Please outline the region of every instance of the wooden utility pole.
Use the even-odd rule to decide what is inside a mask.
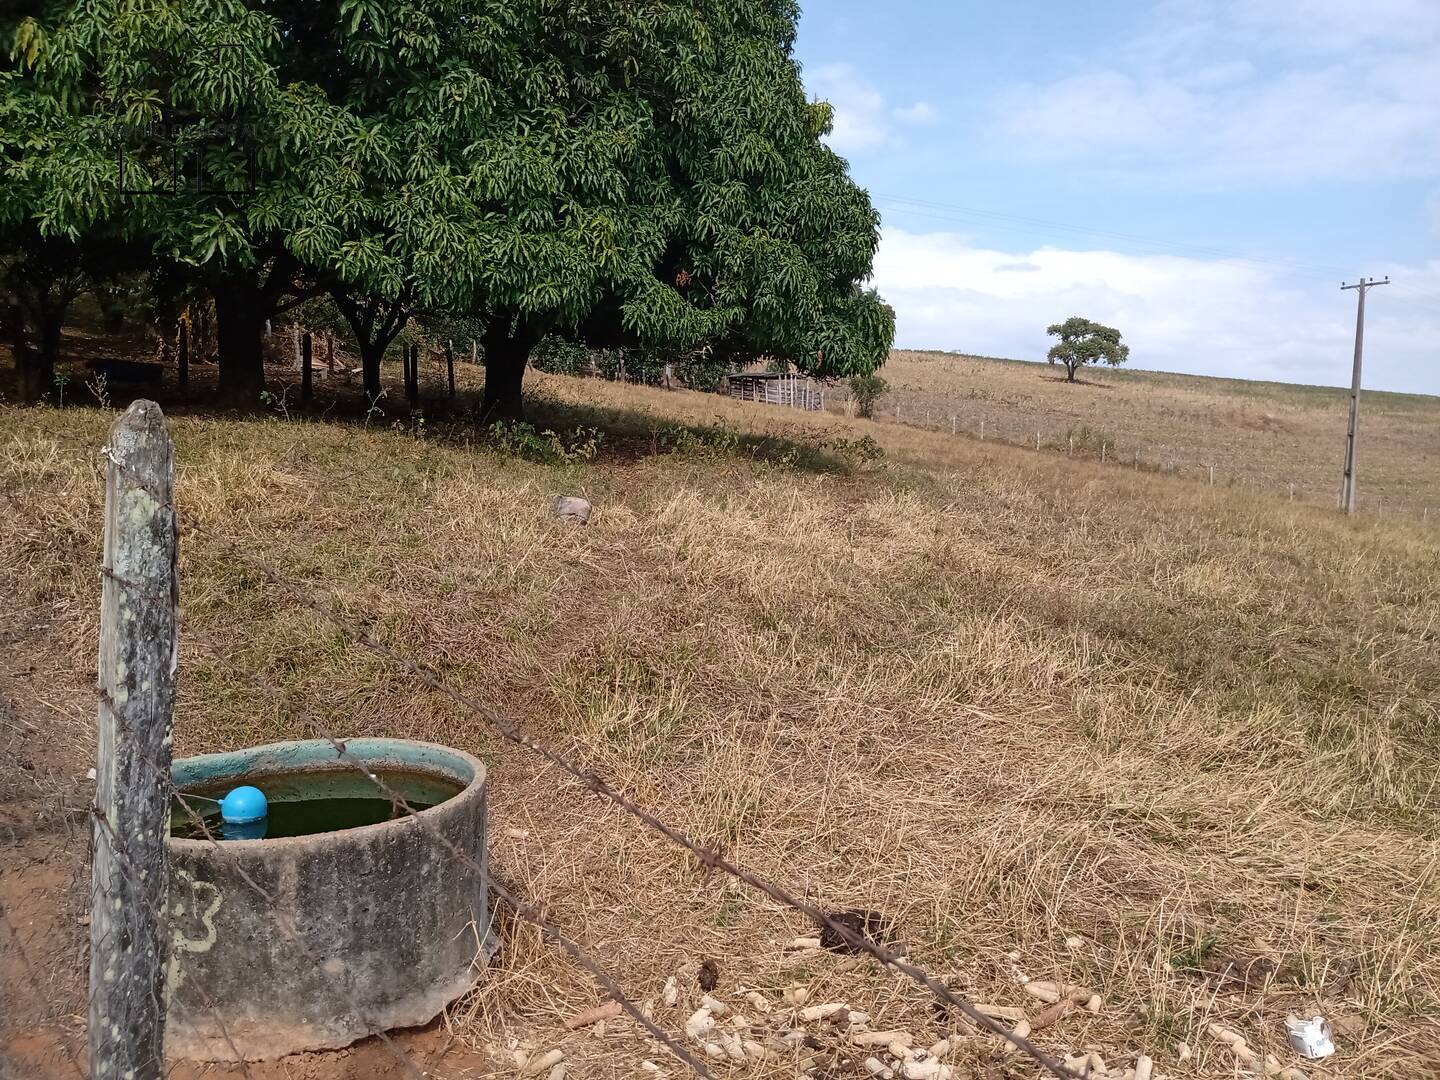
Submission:
[[[448,395],[451,400],[455,398],[456,390],[453,348],[453,340],[446,339],[445,350],[447,368],[448,388]]]
[[[1357,316],[1347,438],[1339,504],[1342,511],[1348,514],[1354,513],[1357,499],[1356,472],[1359,397],[1361,384],[1366,293],[1370,287],[1390,284],[1388,276],[1383,280],[1361,278],[1357,284],[1340,286],[1342,290],[1358,290]]]
[[[165,974],[171,948],[167,923],[169,779],[177,642],[177,521],[173,505],[174,449],[158,404],[139,399],[112,425],[108,447],[98,675],[98,741],[91,891],[89,1022],[89,1069],[94,1080],[157,1080],[164,1075],[162,1047],[166,1008]]]

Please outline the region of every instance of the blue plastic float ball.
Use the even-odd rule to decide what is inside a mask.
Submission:
[[[239,787],[229,792],[220,802],[222,822],[229,824],[245,824],[258,821],[265,818],[268,812],[268,805],[266,797],[258,788],[249,785]]]

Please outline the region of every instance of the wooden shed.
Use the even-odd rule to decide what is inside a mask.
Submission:
[[[817,389],[812,379],[796,374],[765,372],[728,375],[730,396],[739,399],[814,411],[824,409],[824,389]]]

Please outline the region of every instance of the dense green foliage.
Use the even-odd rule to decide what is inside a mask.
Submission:
[[[1073,382],[1078,368],[1084,365],[1102,362],[1116,367],[1128,359],[1129,347],[1122,343],[1120,331],[1080,317],[1070,317],[1062,323],[1053,324],[1047,328],[1047,334],[1058,337],[1058,341],[1049,351],[1047,355],[1050,364],[1063,363],[1067,371],[1067,381]]]
[[[379,357],[412,315],[473,319],[487,362],[487,402],[500,414],[517,414],[526,357],[553,330],[604,345],[646,345],[684,352],[705,345],[715,357],[778,356],[807,371],[839,376],[869,372],[883,360],[893,335],[893,312],[863,288],[877,241],[877,215],[841,160],[820,141],[831,116],[824,103],[808,103],[791,52],[797,11],[787,0],[730,0],[702,5],[674,0],[54,0],[34,16],[2,30],[14,50],[0,86],[0,221],[7,251],[22,230],[77,243],[107,233],[184,273],[213,294],[219,316],[222,381],[241,399],[261,388],[259,336],[264,320],[319,293],[329,293],[359,339],[368,390],[378,391]],[[142,127],[177,124],[180,161],[205,184],[171,184],[167,144]],[[118,185],[117,152],[126,162],[126,187],[165,187],[165,194],[126,196]]]

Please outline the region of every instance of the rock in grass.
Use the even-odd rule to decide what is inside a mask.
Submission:
[[[521,1076],[537,1076],[550,1070],[564,1059],[564,1052],[557,1048],[537,1057],[531,1057],[521,1069]]]
[[[552,504],[552,514],[555,518],[580,524],[588,524],[592,513],[592,505],[588,500],[573,496],[556,496]]]
[[[694,1012],[687,1021],[685,1025],[685,1031],[692,1037],[703,1041],[714,1026],[713,1014],[707,1009],[703,1007]]]
[[[570,1017],[564,1021],[564,1026],[571,1031],[617,1017],[622,1013],[622,1007],[618,1001],[611,1000],[593,1008],[585,1010]]]

